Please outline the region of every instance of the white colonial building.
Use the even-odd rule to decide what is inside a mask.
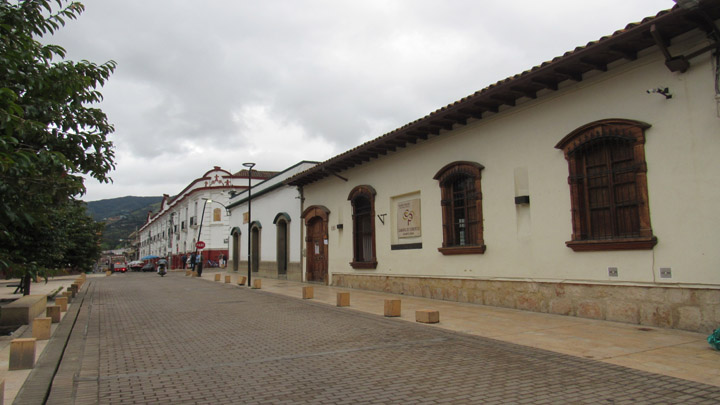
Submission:
[[[293,226],[302,225],[301,237],[292,241],[304,245],[306,256],[302,266],[307,280],[341,286],[575,316],[708,332],[720,326],[720,254],[715,238],[720,227],[717,205],[720,200],[720,2],[704,1],[695,9],[675,7],[488,87],[387,134],[326,161],[290,179],[287,183],[302,188],[303,218],[293,218]]]
[[[214,168],[193,181],[188,186],[175,196],[164,195],[158,212],[149,212],[146,224],[138,231],[140,240],[139,257],[154,256],[167,257],[171,264],[171,268],[182,268],[182,258],[196,251],[196,243],[201,240],[206,245],[198,251],[203,254],[204,261],[218,262],[220,255],[228,256],[228,239],[230,222],[226,208],[232,195],[248,188],[248,170],[243,170],[234,174],[215,166]],[[255,184],[275,174],[272,172],[261,172],[253,171],[250,183]]]
[[[229,268],[234,271],[247,271],[249,251],[252,272],[251,276],[271,277],[298,281],[302,281],[301,264],[301,196],[298,191],[297,187],[284,184],[287,179],[316,165],[318,162],[302,161],[278,173],[274,176],[252,187],[250,194],[247,190],[231,198],[228,207],[231,213],[230,222],[231,231]],[[250,250],[248,250],[248,232],[251,236]]]

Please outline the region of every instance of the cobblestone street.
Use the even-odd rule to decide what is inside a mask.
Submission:
[[[720,388],[498,341],[451,332],[416,324],[231,285],[201,281],[173,272],[163,279],[154,274],[131,273],[90,280],[60,368],[53,382],[48,404],[129,404],[162,403],[184,404],[291,403],[442,403],[525,404],[576,403],[591,404],[684,403],[720,403]]]

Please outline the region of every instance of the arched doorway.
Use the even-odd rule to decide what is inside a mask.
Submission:
[[[239,271],[240,253],[240,237],[241,233],[238,227],[232,229],[231,233],[232,237],[232,271]]]
[[[279,278],[287,278],[288,258],[288,231],[289,229],[288,224],[290,220],[289,216],[285,213],[280,213],[275,218],[274,223],[276,226],[276,251],[277,269]]]
[[[253,223],[251,230],[251,268],[252,272],[259,272],[260,256],[260,232],[261,226],[257,223]]]
[[[321,282],[326,284],[329,282],[328,271],[328,217],[330,212],[326,207],[320,206],[311,206],[306,209],[303,214],[306,228],[306,273],[307,281],[312,282]]]

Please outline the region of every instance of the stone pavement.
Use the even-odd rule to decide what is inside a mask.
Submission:
[[[365,304],[382,309],[382,300],[375,302],[372,293],[351,291],[351,308],[335,308],[333,288],[315,285],[316,300],[300,300],[300,283],[263,279],[263,289],[257,290],[209,281],[213,274],[208,272],[201,281],[174,272],[163,278],[153,274],[132,273],[104,278],[92,278],[84,285],[66,350],[49,394],[49,404],[202,403],[443,403],[603,403],[720,403],[720,387],[622,367],[617,365],[406,321],[410,299],[403,297],[403,318],[387,318],[358,310]],[[15,403],[40,403],[27,400],[26,394],[43,386],[31,375]],[[457,303],[441,312],[441,324],[461,325],[449,312],[450,308],[465,308]],[[504,322],[508,328],[523,328],[521,313]],[[487,307],[473,306],[482,320],[493,318]],[[589,335],[602,329],[604,322],[596,326],[588,320]],[[332,306],[323,302],[322,294],[333,297]],[[547,324],[547,329],[564,329],[561,324]],[[440,307],[441,302],[428,300],[426,304]],[[294,298],[276,293],[293,291]],[[465,315],[473,311],[466,309],[457,311]],[[61,325],[73,319],[69,313]]]

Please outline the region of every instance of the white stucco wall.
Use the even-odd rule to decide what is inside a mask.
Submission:
[[[571,281],[619,284],[665,284],[720,287],[720,251],[714,238],[720,226],[716,205],[720,198],[720,122],[713,86],[713,74],[709,52],[693,59],[688,73],[672,73],[666,68],[660,52],[646,52],[636,62],[617,62],[608,73],[587,74],[581,83],[563,82],[559,91],[542,93],[538,99],[520,104],[512,109],[453,130],[340,173],[348,182],[332,176],[304,187],[305,206],[322,205],[329,209],[329,273],[425,276],[546,281]],[[574,252],[564,244],[572,234],[567,162],[562,151],[554,147],[564,136],[582,125],[607,118],[625,118],[649,123],[645,144],[651,225],[658,242],[652,250],[589,252]],[[449,163],[464,160],[478,162],[484,166],[482,178],[485,254],[444,256],[436,250],[442,244],[440,198],[440,189],[433,177],[439,169]],[[378,266],[376,270],[353,270],[348,263],[352,260],[352,211],[347,195],[357,185],[371,185],[376,191],[375,214],[388,214],[384,225],[375,217]],[[393,239],[393,198],[410,193],[421,194],[422,249],[390,250]],[[516,173],[526,171],[530,200],[529,206],[514,205]],[[669,100],[645,90],[666,86],[674,96]],[[672,267],[672,279],[660,279],[659,268]],[[672,51],[678,54],[685,43],[675,40]],[[608,267],[618,267],[618,277],[608,277]],[[344,223],[344,230],[332,229]]]

